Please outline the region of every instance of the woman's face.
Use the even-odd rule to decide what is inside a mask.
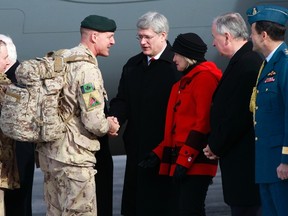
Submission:
[[[10,63],[10,61],[8,57],[8,53],[6,45],[0,45],[0,73],[4,73],[6,69],[7,69]]]
[[[176,64],[177,70],[182,72],[183,71],[188,67],[188,63],[184,57],[184,56],[181,55],[177,53],[175,53],[173,58],[173,62]]]

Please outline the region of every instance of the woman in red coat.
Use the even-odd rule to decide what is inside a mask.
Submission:
[[[206,61],[205,54],[207,50],[207,46],[197,34],[190,33],[181,34],[176,38],[172,48],[175,53],[173,60],[176,65],[178,70],[182,72],[184,76],[173,87],[171,92],[167,109],[164,139],[153,151],[149,156],[138,165],[144,168],[154,166],[160,161],[160,175],[166,175],[173,176],[179,186],[179,211],[178,216],[191,216],[198,215],[205,216],[205,201],[208,187],[217,171],[217,160],[213,161],[206,158],[203,153],[203,149],[207,143],[207,137],[210,131],[209,117],[212,96],[217,86],[222,74],[221,70],[217,68],[213,62]]]

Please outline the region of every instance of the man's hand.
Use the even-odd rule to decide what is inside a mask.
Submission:
[[[204,154],[208,159],[212,160],[219,159],[219,157],[212,152],[208,144],[203,150]]]
[[[282,179],[280,180],[284,180],[288,179],[288,164],[285,164],[281,163],[277,168],[277,174],[278,178]]]
[[[107,116],[107,119],[109,123],[109,129],[108,134],[111,136],[116,136],[118,135],[118,131],[120,127],[119,123],[117,118],[113,116],[109,116],[108,118]]]

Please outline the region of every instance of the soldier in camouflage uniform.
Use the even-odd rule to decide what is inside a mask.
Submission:
[[[15,141],[3,135],[1,130],[0,133],[0,216],[5,216],[4,197],[4,189],[10,189],[19,188],[19,179],[16,160],[15,155]],[[8,57],[8,53],[5,41],[0,40],[0,104],[1,104],[4,94],[6,88],[4,87],[11,83],[4,73],[10,64],[10,61]]]
[[[105,98],[108,99],[104,87],[101,72],[98,66],[96,56],[109,56],[109,48],[115,44],[114,33],[116,29],[116,25],[114,21],[105,17],[94,15],[90,15],[81,22],[81,41],[79,45],[71,49],[63,55],[65,56],[74,55],[83,55],[90,56],[96,59],[96,64],[82,61],[69,64],[68,73],[66,77],[67,84],[63,90],[62,108],[67,119],[72,114],[74,114],[72,118],[67,124],[67,131],[62,139],[51,143],[37,144],[37,150],[39,154],[40,169],[44,172],[44,194],[47,207],[47,214],[52,216],[77,215],[93,216],[97,215],[95,185],[94,177],[97,171],[93,168],[96,162],[95,153],[100,147],[98,138],[108,133],[116,135],[119,128],[118,120],[113,117],[106,118],[104,112]]]

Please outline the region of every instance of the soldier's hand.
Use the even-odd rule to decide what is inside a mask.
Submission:
[[[108,116],[110,117],[107,117],[107,119],[109,123],[109,129],[108,134],[112,136],[116,136],[118,135],[118,131],[120,127],[119,123],[116,117],[112,116]]]

